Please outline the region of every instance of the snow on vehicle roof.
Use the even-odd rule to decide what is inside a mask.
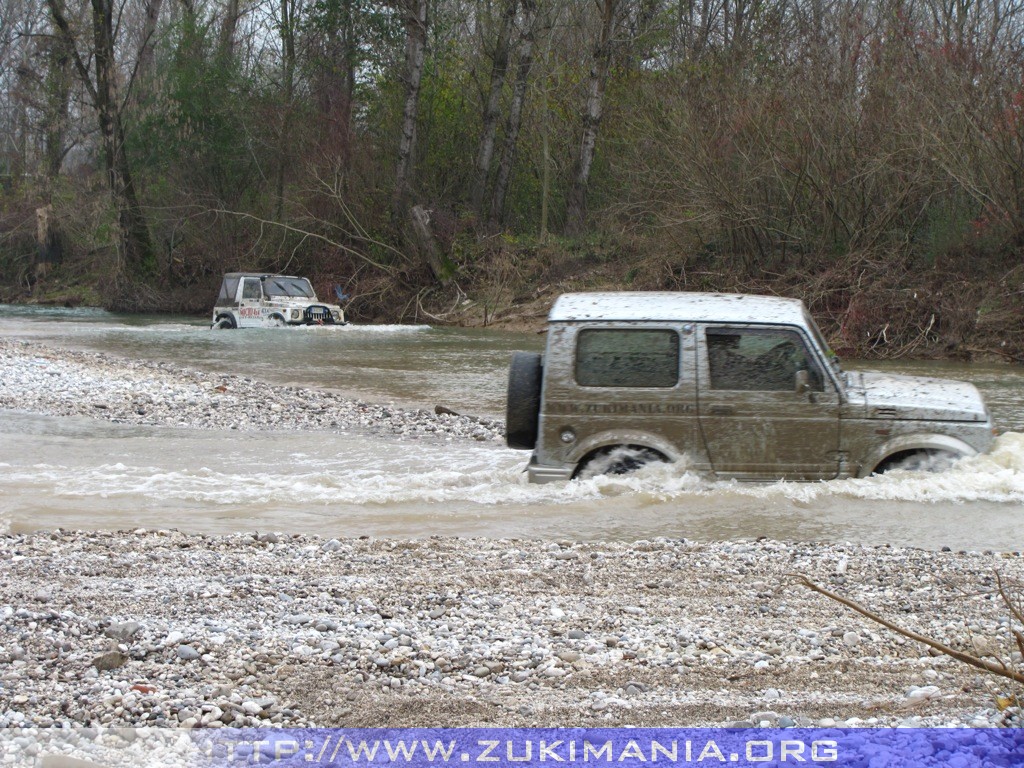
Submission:
[[[689,292],[595,292],[564,294],[557,299],[548,316],[549,322],[564,322],[590,320],[636,321],[651,320],[658,321],[805,324],[805,309],[800,299],[753,295]]]

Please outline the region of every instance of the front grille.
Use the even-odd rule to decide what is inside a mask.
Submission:
[[[307,324],[334,324],[334,319],[332,313],[328,307],[321,305],[312,305],[306,308],[304,315],[304,319]]]

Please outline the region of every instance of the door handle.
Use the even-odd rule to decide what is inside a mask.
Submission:
[[[709,409],[709,413],[712,415],[732,415],[735,413],[735,409],[730,406],[711,406]]]

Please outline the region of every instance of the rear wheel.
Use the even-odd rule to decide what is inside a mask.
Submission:
[[[535,446],[537,439],[543,369],[540,353],[514,352],[510,366],[507,395],[506,418],[506,443],[511,448],[532,450]]]
[[[235,329],[237,326],[233,316],[229,314],[221,314],[223,315],[218,315],[212,326],[213,329]]]
[[[904,451],[893,455],[887,458],[874,470],[873,474],[883,474],[889,471],[898,470],[925,472],[940,472],[949,469],[955,461],[961,458],[959,454],[939,449],[921,449]]]
[[[618,445],[601,449],[591,454],[581,462],[573,476],[575,478],[586,479],[601,475],[622,475],[632,473],[652,463],[664,463],[668,461],[667,457],[655,450],[641,446],[631,445]]]

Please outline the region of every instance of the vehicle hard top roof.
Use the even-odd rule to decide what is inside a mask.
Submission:
[[[802,302],[798,299],[768,296],[695,292],[594,292],[564,294],[557,299],[548,316],[549,322],[600,321],[669,321],[804,324],[806,315]]]
[[[232,279],[249,277],[258,278],[276,278],[299,279],[305,279],[296,276],[262,272],[233,272],[229,273],[225,273],[223,277],[225,279]]]

